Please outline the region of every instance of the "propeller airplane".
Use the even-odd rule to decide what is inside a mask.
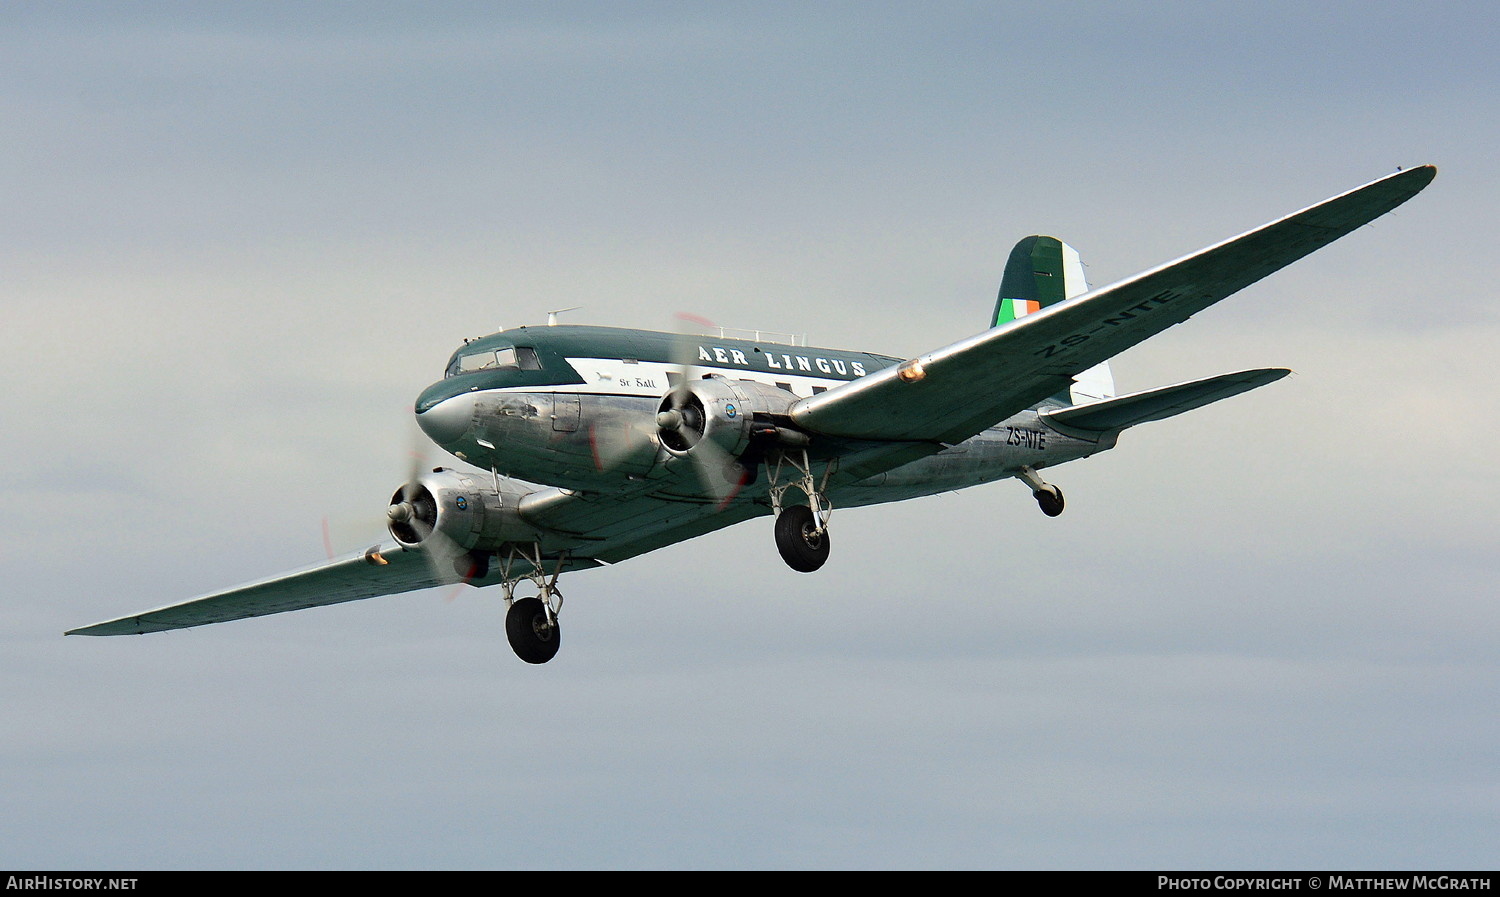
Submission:
[[[794,571],[816,572],[829,557],[832,510],[909,499],[1007,478],[1023,481],[1046,516],[1063,512],[1063,493],[1039,471],[1113,448],[1121,432],[1266,385],[1290,373],[1281,367],[1248,370],[1117,396],[1107,360],[1401,205],[1435,178],[1435,167],[1399,171],[1228,240],[1102,288],[1088,289],[1077,252],[1052,236],[1027,236],[1011,251],[986,330],[912,358],[809,347],[775,334],[714,332],[703,320],[683,317],[678,333],[559,324],[517,327],[465,342],[450,358],[444,376],[416,398],[416,422],[431,440],[466,466],[417,470],[392,496],[386,512],[391,540],[311,567],[153,610],[71,630],[66,634],[117,635],[172,630],[459,583],[502,587],[509,644],[521,659],[534,665],[552,660],[560,645],[561,575],[615,563],[753,518],[771,514],[778,553]],[[518,598],[517,589],[528,584],[537,594]]]

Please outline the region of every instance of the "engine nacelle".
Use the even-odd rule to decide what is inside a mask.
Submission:
[[[492,551],[507,542],[528,542],[537,539],[537,530],[524,522],[519,513],[520,501],[533,491],[507,481],[496,483],[487,478],[440,467],[401,487],[393,495],[388,513],[390,533],[405,548],[423,548],[435,535],[451,544],[443,547],[449,551]]]
[[[784,416],[798,397],[788,391],[755,381],[714,378],[689,381],[662,400],[657,416],[658,436],[663,447],[673,455],[684,456],[706,439],[732,457],[740,457],[750,446],[752,440],[762,436],[773,437],[780,431],[767,420],[768,416]]]

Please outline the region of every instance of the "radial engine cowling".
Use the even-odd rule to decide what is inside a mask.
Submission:
[[[531,491],[507,482],[496,484],[488,478],[476,477],[446,468],[439,468],[404,485],[394,493],[388,512],[389,530],[396,541],[406,548],[422,548],[434,540],[445,541],[447,550],[492,550],[508,541],[530,541],[536,537],[536,530],[523,522],[517,512],[521,499]]]
[[[666,396],[660,406],[657,417],[658,434],[662,445],[670,454],[684,456],[705,440],[732,457],[740,457],[749,447],[752,440],[763,435],[770,436],[780,432],[770,421],[771,416],[783,416],[798,397],[788,391],[754,381],[714,378],[690,381]]]

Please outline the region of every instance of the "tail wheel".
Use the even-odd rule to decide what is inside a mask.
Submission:
[[[1046,489],[1033,492],[1034,496],[1044,514],[1050,517],[1057,517],[1064,511],[1064,499],[1061,490],[1054,486],[1049,485]]]
[[[544,603],[537,597],[529,597],[513,601],[506,616],[506,629],[509,642],[516,655],[525,662],[535,664],[546,663],[556,655],[560,645],[560,630],[556,619],[550,615]]]
[[[805,505],[784,506],[775,521],[775,536],[778,549],[782,557],[791,568],[800,572],[812,572],[818,570],[827,560],[830,550],[829,534],[826,528],[820,529],[817,519],[810,508]]]

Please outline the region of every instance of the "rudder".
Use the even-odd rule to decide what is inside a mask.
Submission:
[[[1080,256],[1072,247],[1052,236],[1034,235],[1021,239],[1011,251],[1004,270],[996,305],[991,320],[991,327],[1001,326],[1054,304],[1087,292],[1088,288]],[[1056,397],[1062,404],[1077,404],[1115,396],[1115,390],[1111,371],[1107,361],[1076,375],[1068,394]]]

